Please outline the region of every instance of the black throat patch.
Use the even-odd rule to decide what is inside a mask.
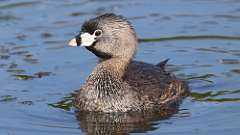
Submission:
[[[94,48],[94,45],[87,47],[86,48],[93,53],[98,57],[104,59],[108,59],[112,57],[113,56],[109,54],[104,52],[99,51]]]

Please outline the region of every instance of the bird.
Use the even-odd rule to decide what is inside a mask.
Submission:
[[[75,47],[79,46],[84,47],[95,55],[96,55],[98,59],[97,64],[78,92],[74,102],[74,105],[81,111],[110,113],[113,112],[128,112],[152,110],[161,110],[162,108],[170,106],[174,104],[179,104],[183,98],[187,96],[190,91],[186,82],[177,78],[174,74],[167,71],[165,66],[168,60],[163,61],[156,65],[134,60],[138,44],[138,39],[135,30],[126,17],[112,13],[106,13],[88,20],[84,22],[79,33],[74,38],[70,40],[68,44]]]

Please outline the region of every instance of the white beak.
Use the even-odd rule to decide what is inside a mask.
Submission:
[[[79,38],[81,38],[81,45],[79,46],[83,46],[88,47],[92,45],[95,41],[95,35],[94,34],[92,35],[88,33],[85,33],[81,34]],[[70,46],[77,46],[77,43],[76,38],[72,38],[74,39],[70,40],[69,45]]]
[[[77,43],[76,38],[74,38],[70,40],[68,44],[70,46],[77,46]]]
[[[85,33],[81,34],[80,38],[81,36],[81,43],[82,41],[81,46],[91,46],[95,41],[95,35],[92,35],[88,33]]]

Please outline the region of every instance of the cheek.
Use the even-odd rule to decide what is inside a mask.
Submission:
[[[104,52],[110,53],[114,51],[116,46],[116,39],[114,39],[107,37],[102,37],[95,45],[94,47],[98,50]]]
[[[111,45],[103,42],[99,42],[95,44],[94,48],[99,51],[102,52],[111,52],[112,48]]]

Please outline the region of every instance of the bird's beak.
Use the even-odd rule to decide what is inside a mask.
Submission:
[[[95,41],[95,37],[96,39],[95,35],[92,35],[88,33],[82,33],[82,34],[77,36],[69,41],[69,46],[83,46],[88,47],[92,45]]]
[[[70,46],[81,46],[77,44],[77,40],[78,39],[74,38],[70,40],[68,44]]]

